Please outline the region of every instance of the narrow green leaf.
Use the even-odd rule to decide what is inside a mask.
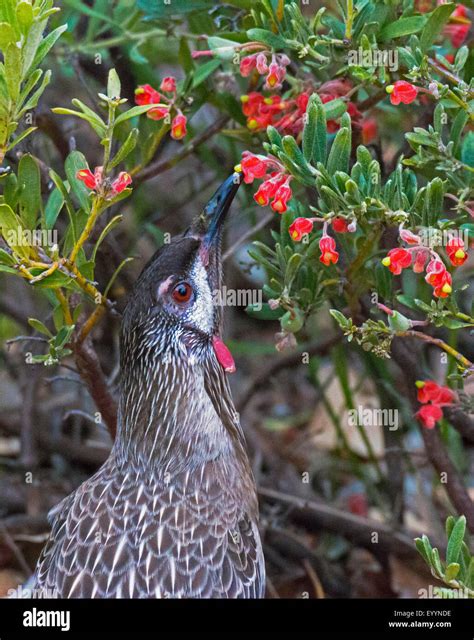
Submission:
[[[20,160],[18,170],[18,186],[20,190],[19,202],[20,208],[20,216],[26,229],[35,230],[37,218],[42,207],[41,186],[40,170],[36,160],[29,154],[24,154]]]
[[[120,98],[121,92],[121,82],[116,70],[113,67],[109,72],[108,77],[107,92],[107,96],[112,99]]]
[[[133,107],[121,114],[116,118],[115,123],[117,125],[129,119],[143,114],[155,107],[158,106],[166,107],[168,105],[162,104],[156,105],[153,104],[149,105],[145,105],[137,106]]]
[[[133,128],[130,132],[126,139],[113,159],[110,163],[110,168],[117,166],[121,162],[132,152],[135,147],[137,143],[139,132],[138,128]]]
[[[350,144],[350,133],[348,129],[344,127],[339,130],[333,142],[326,165],[328,171],[330,175],[334,175],[338,171],[342,171],[347,172],[349,167],[350,151],[351,153]]]
[[[282,49],[286,46],[286,42],[284,38],[272,32],[265,29],[257,28],[252,28],[247,31],[247,35],[250,40],[255,40],[263,43],[269,46],[273,49]]]
[[[44,323],[37,319],[33,318],[28,318],[28,324],[34,329],[40,333],[44,335],[48,336],[48,338],[52,338],[53,336],[49,329],[44,325]]]
[[[56,187],[51,193],[46,204],[45,209],[45,225],[46,229],[52,229],[56,222],[58,216],[65,202],[64,197],[60,190]]]
[[[423,51],[427,51],[432,45],[435,39],[449,19],[456,6],[455,2],[447,4],[440,4],[429,16],[425,26],[424,27],[420,39],[420,46]]]
[[[380,34],[381,41],[385,41],[417,33],[424,27],[426,20],[426,16],[410,16],[412,17],[400,18],[400,19],[390,23],[383,28]]]
[[[72,191],[77,198],[81,207],[87,212],[89,212],[91,205],[90,194],[91,192],[87,189],[82,181],[78,180],[76,176],[78,171],[89,167],[86,158],[81,152],[75,150],[70,153],[65,162],[66,175]]]
[[[458,562],[460,556],[461,548],[466,529],[466,516],[460,516],[453,528],[448,542],[446,555],[447,563],[449,564]]]
[[[23,242],[23,229],[21,221],[8,204],[0,204],[0,232],[6,242],[15,254],[23,258],[28,258],[30,254],[30,247]]]

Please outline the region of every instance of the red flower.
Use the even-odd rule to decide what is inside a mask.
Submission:
[[[163,79],[160,85],[160,89],[165,92],[172,93],[176,92],[176,81],[174,77],[170,76],[164,78]]]
[[[259,74],[262,75],[266,74],[268,72],[268,68],[267,61],[265,53],[259,53],[256,57],[256,68]]]
[[[132,180],[131,176],[125,172],[120,172],[118,176],[114,181],[111,186],[112,191],[113,195],[117,195],[123,191],[131,184]]]
[[[135,101],[137,105],[146,105],[159,103],[161,98],[160,94],[149,84],[144,84],[146,85],[141,85],[135,89]]]
[[[434,293],[435,297],[444,298],[448,296],[452,291],[452,279],[443,262],[438,259],[432,259],[427,267],[425,279],[427,283],[434,287]]]
[[[434,428],[436,422],[442,418],[443,414],[442,410],[439,405],[432,404],[422,406],[416,414],[417,419],[420,421],[425,428],[432,429]]]
[[[155,107],[147,111],[147,116],[149,119],[156,120],[160,120],[166,117],[169,113],[169,107],[165,106],[163,107]]]
[[[243,77],[248,77],[253,70],[256,66],[257,61],[255,55],[250,55],[252,56],[247,56],[241,59],[240,64],[240,72]]]
[[[76,178],[84,183],[85,186],[90,189],[94,189],[98,186],[97,179],[94,173],[93,173],[88,169],[79,170],[76,174]]]
[[[264,206],[268,205],[270,201],[275,195],[278,189],[283,183],[286,179],[286,177],[283,173],[276,172],[268,179],[263,182],[255,194],[254,199],[259,205]]]
[[[465,6],[461,4],[453,11],[450,17],[450,24],[446,25],[443,30],[443,34],[449,38],[454,48],[457,49],[461,46],[466,38],[470,28],[470,21],[467,15],[467,10]]]
[[[416,273],[423,273],[424,269],[429,256],[429,251],[425,249],[421,249],[415,253],[415,258],[413,264],[413,271]]]
[[[310,219],[302,217],[297,217],[294,221],[289,227],[289,233],[291,238],[295,241],[300,241],[304,235],[308,234],[312,231],[313,227],[313,223]]]
[[[411,265],[412,257],[409,251],[405,249],[401,248],[396,248],[389,251],[388,255],[382,260],[382,264],[388,267],[391,272],[396,275],[400,275],[403,269],[408,267]]]
[[[332,227],[335,232],[340,233],[344,233],[348,232],[348,225],[349,227],[347,220],[344,219],[339,217],[337,217],[333,219],[332,223]]]
[[[171,137],[176,140],[179,140],[186,136],[187,132],[186,126],[187,122],[187,118],[183,114],[179,113],[179,114],[175,116],[172,122],[171,129]]]
[[[338,252],[336,250],[336,245],[335,240],[331,237],[325,234],[321,239],[319,243],[319,247],[321,252],[320,261],[328,267],[331,263],[335,264],[338,262],[339,256]]]
[[[272,62],[268,69],[268,75],[266,76],[265,89],[275,89],[281,86],[283,80],[285,75],[286,71],[285,67],[281,66],[276,62]]]
[[[244,182],[247,184],[251,184],[254,179],[263,178],[266,174],[268,167],[268,159],[264,157],[253,154],[247,151],[243,152],[243,158],[241,164],[242,171],[244,176]]]
[[[454,237],[450,239],[447,245],[446,250],[449,258],[451,262],[454,266],[461,266],[467,260],[468,256],[467,252],[464,249],[465,245],[462,239]]]
[[[287,202],[291,199],[292,195],[292,191],[289,185],[290,180],[289,176],[278,188],[274,195],[274,199],[270,207],[275,211],[281,214],[287,211]]]
[[[408,244],[413,245],[417,245],[421,244],[421,237],[415,234],[408,230],[401,228],[400,227],[399,235],[402,240]]]
[[[417,398],[420,403],[424,404],[431,402],[440,406],[452,405],[456,397],[454,393],[449,387],[439,385],[435,382],[431,380],[426,381],[419,381],[416,383],[418,388]]]
[[[377,122],[375,118],[368,118],[362,121],[362,141],[364,145],[367,145],[375,139],[377,138],[378,133],[378,129]]]
[[[408,82],[403,80],[398,80],[394,84],[387,87],[386,90],[390,95],[390,100],[393,105],[398,105],[401,103],[405,104],[409,104],[413,102],[416,98],[418,93],[418,88]]]

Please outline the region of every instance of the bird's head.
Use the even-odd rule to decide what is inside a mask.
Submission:
[[[200,362],[213,347],[217,358],[225,369],[226,351],[220,339],[221,327],[221,310],[218,293],[220,289],[222,275],[221,252],[221,240],[223,223],[240,183],[240,174],[234,173],[219,188],[188,230],[160,248],[145,267],[132,290],[123,316],[121,340],[122,363],[138,360],[142,357],[176,355],[181,358]]]

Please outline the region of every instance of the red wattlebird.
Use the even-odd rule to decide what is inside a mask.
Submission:
[[[34,589],[54,591],[59,597],[132,598],[263,598],[265,583],[264,559],[257,525],[258,513],[256,490],[245,447],[244,438],[225,374],[232,368],[232,359],[221,340],[221,308],[214,303],[221,284],[221,235],[223,221],[239,186],[239,174],[234,174],[221,185],[202,213],[188,231],[160,249],[144,269],[134,287],[124,313],[121,330],[121,380],[117,436],[109,458],[99,471],[51,511],[52,534],[40,557],[35,574]]]

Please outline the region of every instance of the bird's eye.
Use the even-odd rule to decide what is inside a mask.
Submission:
[[[189,283],[185,282],[179,282],[174,288],[172,292],[172,297],[174,301],[180,303],[184,303],[188,302],[191,298],[193,293],[193,288]]]

